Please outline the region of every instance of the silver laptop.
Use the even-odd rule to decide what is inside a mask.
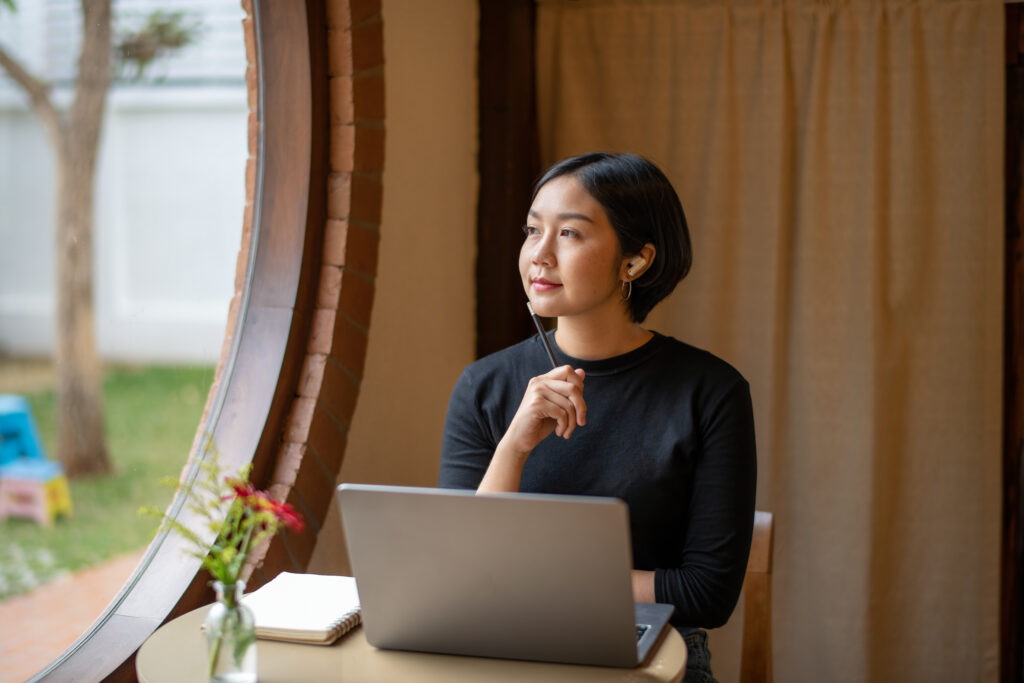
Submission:
[[[529,494],[491,494],[479,496],[470,491],[348,484],[338,486],[340,510],[352,570],[357,582],[366,641],[378,648],[632,668],[644,662],[666,628],[673,606],[633,602],[630,573],[632,562],[627,507],[622,501],[610,498]]]

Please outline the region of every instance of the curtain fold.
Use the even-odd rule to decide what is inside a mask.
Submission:
[[[751,381],[759,448],[758,506],[776,512],[774,598],[775,680],[785,681],[995,680],[997,675],[1001,481],[1004,63],[1002,2],[924,1],[539,0],[537,29],[538,117],[544,163],[593,149],[637,152],[659,163],[676,185],[690,221],[695,253],[692,274],[650,317],[648,326],[710,350],[734,364]],[[724,683],[736,668],[728,636],[712,635],[714,664]]]

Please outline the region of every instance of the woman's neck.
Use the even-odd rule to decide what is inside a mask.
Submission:
[[[611,320],[590,318],[565,317],[559,318],[555,338],[559,348],[568,355],[585,360],[598,360],[621,355],[640,347],[652,338],[653,333],[645,329],[627,317]]]

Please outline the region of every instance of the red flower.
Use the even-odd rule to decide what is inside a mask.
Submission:
[[[260,511],[265,510],[271,512],[277,521],[285,526],[298,532],[304,531],[304,522],[301,516],[292,505],[275,501],[264,491],[255,489],[253,485],[247,481],[230,478],[226,480],[233,492],[222,497],[222,501],[240,499],[243,505],[254,511]]]
[[[293,506],[287,503],[279,503],[268,498],[266,500],[269,504],[268,508],[282,524],[292,529],[297,532],[301,532],[304,528],[304,522],[300,514],[295,510]]]
[[[255,489],[251,483],[237,479],[227,478],[227,482],[233,491],[234,495],[229,494],[221,497],[222,502],[235,498],[248,499],[260,493]]]
[[[246,482],[238,482],[232,483],[232,487],[237,497],[246,498],[257,494],[257,492],[251,483]]]
[[[203,513],[210,523],[210,530],[217,534],[211,546],[208,540],[176,520],[165,516],[166,522],[194,546],[192,554],[202,559],[203,566],[213,578],[226,584],[235,582],[255,551],[285,526],[300,533],[305,527],[303,519],[291,505],[273,500],[266,491],[259,490],[248,481],[248,467],[243,467],[237,475],[224,476],[224,472],[214,461],[199,463],[204,475],[188,493],[189,504]]]
[[[287,527],[300,533],[304,528],[304,522],[301,516],[292,505],[275,501],[264,491],[255,491],[245,499],[246,505],[255,510],[266,510],[273,514],[277,521]]]

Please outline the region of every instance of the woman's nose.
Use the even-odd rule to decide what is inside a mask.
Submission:
[[[555,260],[554,239],[550,232],[542,235],[536,242],[533,251],[531,259],[535,264],[549,266],[554,264]]]

